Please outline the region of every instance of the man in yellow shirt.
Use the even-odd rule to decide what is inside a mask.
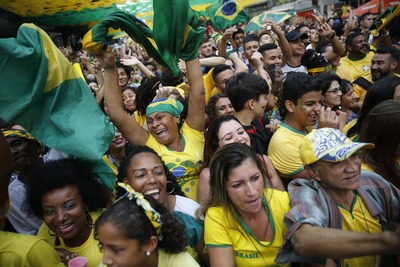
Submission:
[[[285,215],[285,224],[288,230],[285,242],[276,259],[276,263],[293,262],[297,261],[339,266],[357,267],[396,266],[396,255],[400,255],[400,190],[395,187],[377,174],[367,171],[361,171],[361,161],[357,153],[361,148],[370,149],[375,146],[370,143],[358,143],[350,141],[340,130],[329,128],[322,128],[313,131],[304,138],[299,148],[299,155],[307,173],[311,179],[297,179],[290,183],[288,190],[291,203],[291,211]]]

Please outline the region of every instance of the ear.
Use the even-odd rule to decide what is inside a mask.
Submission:
[[[321,180],[319,176],[319,171],[317,169],[309,167],[310,166],[305,166],[305,170],[310,177],[318,181],[320,181]]]
[[[251,99],[247,101],[247,105],[250,110],[253,110],[255,105],[253,104],[255,104],[255,100],[253,99]]]
[[[390,68],[392,71],[398,67],[399,63],[399,61],[395,60],[391,63]]]
[[[294,111],[294,106],[295,106],[293,102],[289,100],[286,100],[285,102],[285,106],[289,113],[293,113]]]
[[[128,184],[128,180],[125,176],[123,179],[123,183],[126,184]]]
[[[176,122],[179,126],[180,120],[180,118],[179,117],[174,117],[176,118]]]
[[[148,252],[152,253],[153,251],[157,249],[158,244],[158,240],[156,236],[151,236],[151,237],[148,242],[144,245],[142,246],[141,250],[145,252],[145,253]]]

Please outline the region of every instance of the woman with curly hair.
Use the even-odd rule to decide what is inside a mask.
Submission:
[[[74,159],[64,159],[43,164],[34,170],[27,181],[27,185],[26,207],[37,217],[43,219],[44,223],[40,228],[37,235],[42,237],[57,250],[61,260],[66,264],[72,258],[79,256],[83,256],[87,258],[88,262],[88,267],[96,267],[101,261],[102,255],[98,248],[98,243],[94,238],[93,226],[101,211],[110,202],[109,194],[105,188],[94,175],[85,163]]]
[[[138,192],[146,196],[152,196],[155,200],[161,204],[179,221],[184,224],[186,234],[188,238],[187,247],[187,251],[200,263],[202,259],[207,261],[207,255],[203,253],[204,249],[204,241],[202,237],[203,231],[203,221],[196,219],[195,213],[199,206],[197,202],[185,197],[173,174],[171,174],[159,155],[151,148],[144,146],[133,147],[124,160],[119,168],[118,181],[128,185]],[[121,196],[125,193],[124,189],[118,188],[117,196]]]
[[[118,200],[99,217],[95,224],[96,237],[99,241],[100,247],[103,252],[103,264],[109,266],[132,267],[139,266],[162,267],[171,267],[180,266],[195,267],[199,266],[197,263],[188,253],[184,252],[186,242],[184,234],[184,226],[174,219],[164,206],[152,198],[136,192],[127,185],[121,184],[128,192]]]

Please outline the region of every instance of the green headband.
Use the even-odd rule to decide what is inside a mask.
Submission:
[[[119,186],[125,189],[128,192],[122,197],[126,197],[130,200],[136,199],[136,204],[143,209],[147,217],[151,223],[155,230],[157,234],[158,239],[160,242],[163,238],[163,237],[161,233],[161,228],[162,222],[160,213],[153,209],[149,202],[147,201],[141,193],[137,192],[133,189],[130,186],[130,185],[119,182],[118,185]]]
[[[183,107],[182,103],[171,98],[161,98],[156,100],[149,104],[146,110],[146,117],[155,112],[166,112],[171,114],[175,117],[179,117],[181,112],[183,111]]]

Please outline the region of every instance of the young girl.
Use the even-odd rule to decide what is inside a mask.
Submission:
[[[186,242],[183,235],[184,226],[177,222],[165,208],[151,197],[146,197],[141,194],[136,192],[128,185],[119,182],[119,185],[127,190],[127,194],[122,197],[118,200],[100,216],[95,225],[96,234],[103,252],[103,264],[108,266],[131,267],[140,266],[157,267],[167,267],[180,266],[195,267],[199,266],[197,263],[188,253],[184,252]]]

